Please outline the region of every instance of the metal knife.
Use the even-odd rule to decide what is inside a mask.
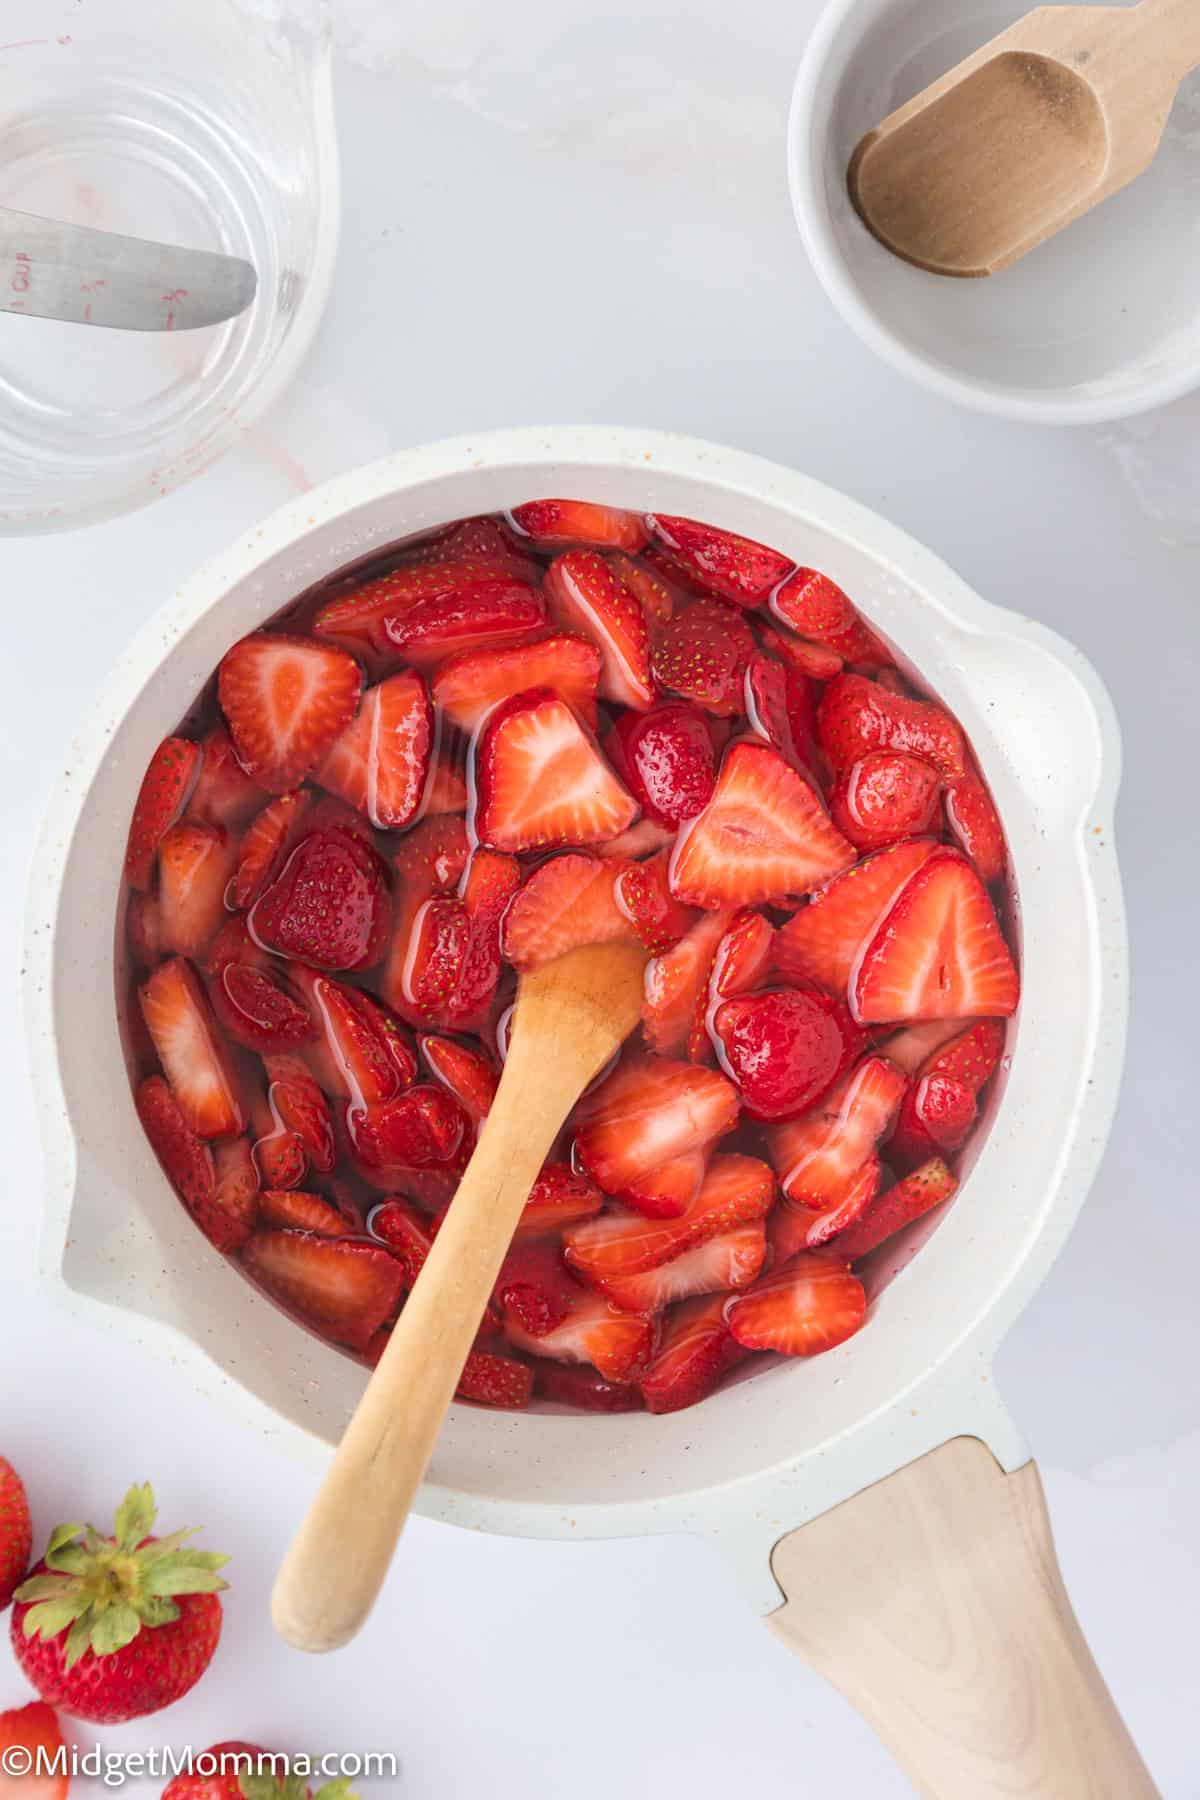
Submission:
[[[56,221],[0,207],[0,311],[101,326],[148,331],[178,331],[216,324],[237,316],[251,303],[257,287],[256,271],[247,261],[219,254],[183,248]]]

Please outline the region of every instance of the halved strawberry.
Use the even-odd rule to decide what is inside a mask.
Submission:
[[[464,823],[460,818],[439,816],[424,820],[404,836],[395,854],[394,867],[398,885],[398,913],[411,900],[418,904],[435,893],[448,894],[456,890],[466,868],[471,848]]]
[[[970,768],[962,777],[947,788],[945,800],[947,822],[958,843],[974,863],[984,881],[989,884],[1003,878],[1007,863],[1007,852],[1003,829],[990,794],[975,771]]]
[[[619,1193],[662,1164],[703,1146],[732,1129],[738,1118],[735,1087],[718,1073],[689,1064],[635,1056],[626,1058],[604,1082],[580,1103],[575,1114],[579,1123],[576,1145],[581,1164],[606,1192]]]
[[[206,734],[201,743],[202,759],[199,777],[188,808],[191,815],[236,833],[264,806],[265,791],[239,763],[230,735],[223,726],[216,725]]]
[[[260,1184],[259,1173],[248,1141],[244,1136],[214,1145],[213,1151],[216,1181],[212,1202],[221,1219],[219,1235],[215,1237],[210,1226],[202,1225],[211,1241],[224,1251],[237,1250],[249,1237],[257,1218]]]
[[[188,1209],[207,1232],[209,1223],[221,1227],[224,1218],[214,1208],[215,1168],[212,1150],[193,1131],[165,1079],[159,1074],[142,1080],[136,1091],[136,1108],[145,1133],[167,1177]]]
[[[824,1256],[802,1254],[781,1268],[770,1272],[730,1306],[728,1315],[731,1334],[747,1349],[772,1351],[787,1355],[811,1355],[824,1352],[847,1340],[861,1327],[866,1315],[866,1294],[861,1282],[849,1272],[849,1264]]]
[[[815,703],[813,685],[802,675],[760,652],[751,659],[745,674],[745,707],[748,723],[757,734],[776,748],[789,764],[803,774],[820,791],[826,774],[826,763],[815,737]]]
[[[681,900],[711,909],[779,902],[808,892],[854,862],[854,850],[832,825],[815,790],[774,748],[751,740],[735,742],[726,753],[711,803],[679,834],[671,872],[671,891]]]
[[[563,1323],[583,1297],[584,1290],[566,1269],[559,1240],[539,1236],[514,1245],[505,1257],[493,1291],[494,1303],[504,1316],[506,1325],[513,1320],[525,1332],[534,1337],[543,1337]]]
[[[441,664],[432,677],[433,698],[442,715],[470,735],[495,705],[531,687],[549,687],[577,713],[591,729],[595,727],[597,694],[602,661],[596,644],[582,636],[560,633],[508,648],[461,652]]]
[[[307,1157],[302,1139],[282,1119],[272,1104],[268,1092],[256,1084],[247,1084],[247,1105],[250,1118],[250,1138],[253,1156],[262,1187],[273,1190],[297,1187],[303,1182],[307,1171]]]
[[[796,567],[771,596],[771,612],[788,627],[804,638],[825,642],[852,627],[859,616],[848,596],[827,576],[812,568]]]
[[[521,870],[514,858],[480,846],[473,853],[462,880],[462,903],[468,916],[469,930],[455,994],[455,1015],[461,1029],[480,1029],[485,1025],[498,990],[501,973],[501,925],[520,888]]]
[[[595,1216],[601,1211],[604,1201],[602,1193],[592,1182],[565,1162],[551,1162],[545,1164],[527,1200],[515,1233],[514,1241],[537,1237]]]
[[[382,1202],[369,1213],[368,1229],[384,1242],[396,1257],[402,1268],[405,1288],[411,1289],[422,1271],[436,1235],[437,1225],[406,1200],[393,1197]]]
[[[713,959],[735,916],[732,911],[702,913],[677,944],[653,958],[646,968],[642,1023],[648,1045],[660,1056],[672,1056],[692,1049],[698,1024],[703,1029]]]
[[[908,1026],[882,1040],[880,1047],[882,1053],[908,1075],[913,1075],[932,1059],[937,1051],[957,1038],[969,1036],[969,1031],[964,1031],[963,1022],[955,1020],[934,1020]],[[1005,1027],[997,1021],[989,1020],[982,1023],[999,1032],[1001,1045],[1004,1039]]]
[[[126,938],[135,967],[141,970],[149,970],[160,960],[165,952],[162,936],[161,921],[157,899],[154,895],[135,890],[130,893],[126,914]]]
[[[583,1293],[561,1325],[537,1337],[521,1326],[516,1316],[506,1316],[505,1333],[516,1348],[556,1360],[591,1363],[608,1381],[621,1382],[633,1378],[652,1354],[657,1330],[652,1319],[619,1311],[600,1295]]]
[[[245,1120],[233,1066],[213,1019],[203,988],[190,964],[179,956],[160,964],[139,991],[142,1014],[171,1089],[190,1128],[202,1139],[234,1136],[243,1132]]]
[[[654,1313],[668,1305],[694,1296],[741,1289],[749,1285],[761,1271],[767,1252],[766,1229],[761,1219],[717,1235],[665,1263],[638,1274],[607,1279],[597,1285],[613,1303],[630,1312]]]
[[[367,844],[337,829],[307,831],[292,850],[278,876],[257,899],[249,915],[250,930],[256,941],[277,954],[327,970],[358,970],[379,962],[391,930],[391,905],[386,864]]]
[[[776,971],[788,981],[815,981],[835,995],[845,996],[855,962],[909,877],[939,849],[935,839],[911,841],[876,853],[838,877],[812,896],[807,906],[797,912],[777,932],[774,948]]]
[[[871,752],[841,773],[830,794],[830,813],[834,824],[860,851],[879,848],[933,829],[940,798],[940,780],[931,765],[920,758],[901,752]]]
[[[317,1027],[309,1011],[291,994],[287,993],[269,973],[242,963],[229,961],[211,978],[209,990],[214,1010],[223,1027],[235,1042],[254,1050],[288,1050],[312,1041],[317,1036]]]
[[[839,1236],[836,1246],[838,1254],[852,1261],[859,1259],[902,1228],[952,1197],[958,1186],[956,1177],[941,1158],[933,1158],[875,1199],[860,1218]]]
[[[843,657],[826,645],[812,643],[785,630],[762,625],[759,629],[764,648],[803,678],[809,678],[821,682],[828,681],[841,672],[843,665]]]
[[[259,632],[237,643],[224,657],[218,670],[218,698],[240,764],[259,785],[276,795],[289,791],[318,765],[357,709],[363,678],[358,664],[342,650],[291,634]]]
[[[450,1166],[469,1132],[469,1122],[461,1105],[446,1089],[430,1084],[417,1084],[395,1099],[376,1106],[348,1108],[346,1116],[347,1129],[357,1165],[371,1185],[384,1190],[405,1188],[407,1171]]]
[[[323,1093],[298,1055],[286,1052],[270,1052],[262,1058],[268,1082],[268,1097],[272,1111],[283,1126],[300,1140],[309,1163],[322,1173],[333,1169],[336,1153],[332,1119]],[[273,1186],[291,1185],[274,1181]]]
[[[348,1233],[348,1223],[337,1208],[318,1194],[294,1189],[265,1190],[258,1196],[258,1212],[260,1227],[303,1230],[325,1237],[345,1237]]]
[[[249,826],[241,842],[232,896],[234,905],[240,909],[248,909],[277,875],[292,837],[309,806],[311,796],[306,789],[296,789],[272,799],[257,815]]]
[[[862,1060],[810,1115],[777,1125],[768,1133],[770,1153],[785,1196],[796,1205],[821,1211],[844,1198],[864,1163],[891,1128],[905,1090],[904,1076],[886,1057],[871,1055]]]
[[[639,598],[622,584],[606,561],[594,550],[574,550],[555,558],[546,575],[546,591],[553,614],[564,628],[580,634],[596,645],[600,655],[599,693],[602,697],[623,706],[642,710],[653,702],[655,691],[650,671],[649,631]]]
[[[742,1103],[751,1116],[765,1120],[793,1119],[819,1102],[862,1051],[866,1038],[853,1022],[844,1003],[820,989],[776,988],[723,1001],[714,1011],[713,1028],[723,1066],[736,1082]]]
[[[669,620],[681,598],[680,591],[670,582],[643,561],[618,550],[605,558],[617,579],[637,597],[649,622],[662,624]]]
[[[262,972],[274,971],[278,966],[268,952],[254,941],[249,932],[245,917],[240,914],[228,915],[209,947],[204,967],[209,975],[219,974],[223,969],[233,963],[239,963]]]
[[[488,1351],[474,1350],[468,1354],[456,1391],[456,1398],[485,1405],[515,1409],[523,1408],[530,1402],[533,1390],[533,1371],[523,1362]]]
[[[733,1336],[725,1317],[730,1296],[719,1294],[686,1301],[672,1308],[666,1317],[658,1350],[644,1372],[639,1383],[646,1406],[652,1413],[663,1414],[691,1406],[713,1392],[727,1372],[743,1360],[747,1353]]]
[[[687,1152],[641,1175],[615,1197],[625,1206],[647,1217],[656,1218],[678,1218],[686,1213],[698,1194],[705,1178],[709,1157],[706,1147]]]
[[[600,1284],[657,1267],[716,1236],[766,1217],[777,1194],[773,1172],[764,1162],[739,1154],[713,1156],[698,1194],[681,1217],[652,1219],[623,1210],[613,1210],[595,1219],[567,1229],[563,1238],[567,1264],[589,1281]]]
[[[333,743],[317,771],[317,781],[362,813],[377,829],[400,830],[412,823],[423,801],[430,765],[433,737],[433,709],[424,679],[412,669],[391,676],[365,691],[357,713]]]
[[[629,939],[633,934],[628,920],[614,897],[614,881],[622,873],[621,864],[577,852],[556,857],[536,868],[516,895],[503,918],[502,952],[513,967],[521,971],[540,967],[577,947]]]
[[[422,560],[399,567],[386,574],[350,588],[324,604],[315,615],[312,628],[316,638],[344,645],[378,671],[399,661],[396,648],[388,634],[388,621],[402,616],[423,605],[429,617],[441,607],[456,608],[469,603],[480,590],[492,590],[497,583],[532,583],[538,575],[534,565],[508,553]]]
[[[225,829],[187,817],[169,828],[159,843],[158,926],[163,948],[199,960],[226,917],[225,894],[233,871],[236,852]]]
[[[402,613],[384,618],[384,632],[395,653],[418,668],[428,668],[453,653],[508,646],[528,640],[543,630],[546,622],[546,603],[539,589],[524,581],[506,576],[474,583],[467,593],[421,601]]]
[[[616,877],[613,890],[615,903],[639,940],[652,955],[659,955],[681,940],[698,919],[696,911],[679,903],[669,891],[669,854],[664,849],[645,861],[616,866]]]
[[[715,757],[712,737],[704,714],[687,702],[660,703],[646,713],[622,712],[604,746],[616,770],[651,820],[673,830],[698,814],[711,798],[715,783]]]
[[[144,890],[150,886],[159,842],[184,809],[195,786],[203,756],[199,746],[181,737],[168,737],[156,750],[144,774],[135,805],[129,831],[125,859],[125,873],[133,888]]]
[[[546,499],[526,503],[514,509],[509,516],[510,522],[520,534],[541,547],[573,543],[636,553],[647,541],[646,529],[639,515],[629,511],[568,499]]]
[[[898,696],[861,675],[843,674],[829,683],[818,710],[818,727],[822,744],[838,774],[851,767],[871,751],[888,750],[906,753],[925,759],[947,783],[959,780],[966,772],[966,751],[961,729],[947,713],[932,703]]]
[[[839,1196],[821,1210],[793,1206],[784,1199],[773,1211],[767,1231],[774,1265],[786,1263],[802,1251],[812,1251],[821,1248],[861,1217],[878,1192],[884,1178],[879,1156],[870,1154],[849,1179]]]
[[[403,1273],[397,1261],[383,1247],[349,1239],[337,1239],[297,1230],[273,1230],[255,1234],[241,1251],[242,1264],[271,1296],[303,1321],[337,1342],[362,1352],[372,1336],[397,1309],[403,1290]]]
[[[661,688],[684,698],[722,718],[739,714],[744,708],[744,675],[757,646],[739,610],[714,599],[693,599],[656,632],[651,658],[652,675]]]
[[[322,1035],[322,1043],[308,1055],[309,1066],[325,1091],[341,1096],[355,1105],[374,1105],[393,1098],[414,1081],[418,1070],[415,1055],[404,1028],[386,1006],[371,993],[297,967],[292,978],[305,997]]]
[[[1003,1055],[1007,1035],[1005,1026],[998,1019],[982,1019],[931,1048],[921,1067],[921,1074],[937,1074],[957,1081],[968,1087],[972,1094],[977,1094],[994,1073]]]
[[[643,1404],[640,1389],[634,1384],[609,1381],[590,1368],[538,1359],[532,1369],[535,1391],[545,1400],[579,1410],[602,1413],[618,1413],[641,1409]]]
[[[431,1073],[449,1089],[464,1107],[474,1123],[478,1124],[487,1114],[495,1097],[499,1076],[494,1064],[479,1050],[457,1039],[425,1034],[418,1037],[418,1046]]]
[[[598,844],[623,832],[637,816],[637,803],[611,772],[592,739],[569,706],[549,689],[539,688],[515,696],[491,713],[477,752],[475,828],[482,843],[511,852]]]
[[[442,749],[433,757],[421,805],[424,815],[465,814],[469,798],[464,759],[457,753],[460,747],[456,745],[453,751]]]
[[[680,567],[706,588],[743,607],[754,608],[768,600],[776,588],[787,578],[795,566],[788,557],[748,538],[694,520],[670,515],[647,515],[646,524],[656,542],[664,547]]]
[[[734,915],[714,954],[706,992],[703,996],[689,1043],[691,1060],[707,1060],[720,1041],[715,1022],[716,1012],[723,1001],[753,992],[766,982],[773,958],[774,929],[765,917],[752,909],[743,909]]]
[[[972,1130],[977,1114],[976,1097],[965,1084],[944,1075],[918,1075],[905,1094],[889,1149],[889,1159],[900,1169],[910,1168],[934,1156],[946,1156],[961,1146]]]
[[[612,839],[595,847],[596,853],[605,858],[615,857],[625,860],[641,859],[673,844],[675,833],[646,819],[639,819],[635,824]]]
[[[986,889],[973,866],[957,853],[943,850],[934,855],[910,877],[859,959],[850,982],[850,1004],[855,1017],[864,1025],[943,1017],[968,1018],[1006,1016],[1015,1011],[1019,996],[1019,978]]]

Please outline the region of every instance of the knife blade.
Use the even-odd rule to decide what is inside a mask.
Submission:
[[[237,316],[252,302],[257,286],[256,270],[243,259],[179,247],[62,222],[0,207],[0,311],[100,326],[149,331],[178,331],[216,324]]]

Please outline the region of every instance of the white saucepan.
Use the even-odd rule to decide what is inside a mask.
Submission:
[[[452,1409],[420,1503],[427,1515],[505,1534],[572,1538],[680,1531],[707,1535],[737,1562],[751,1602],[868,1714],[921,1791],[951,1800],[1023,1795],[1130,1800],[1154,1792],[1081,1639],[1059,1580],[1034,1465],[990,1378],[996,1347],[1065,1241],[1098,1162],[1118,1090],[1125,1020],[1126,950],[1112,827],[1120,748],[1109,700],[1088,663],[1048,630],[982,600],[927,551],[868,511],[805,477],[745,454],[651,432],[558,428],[499,432],[405,452],[329,483],[283,508],[176,593],[120,662],[54,800],[33,884],[25,998],[49,1168],[42,1274],[53,1293],[99,1325],[160,1334],[179,1372],[285,1442],[322,1457],[339,1436],[365,1380],[361,1368],[300,1331],[202,1242],[162,1176],[133,1113],[113,998],[123,839],[142,772],[156,743],[179,723],[226,647],[314,582],[417,531],[540,496],[560,495],[705,518],[829,571],[966,725],[1006,823],[1018,897],[1024,997],[992,1123],[956,1202],[880,1254],[867,1328],[832,1354],[764,1369],[681,1415],[592,1417]]]

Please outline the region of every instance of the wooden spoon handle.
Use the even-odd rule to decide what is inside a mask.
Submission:
[[[1181,79],[1200,63],[1200,9],[1193,0],[1142,0],[1133,15],[1133,20],[1153,41],[1162,57]]]
[[[1093,1660],[1062,1584],[1040,1479],[1034,1462],[1007,1476],[979,1440],[960,1437],[779,1541],[771,1563],[788,1602],[768,1620],[781,1639],[835,1684],[871,1723],[925,1800],[1156,1800],[1155,1787]]]
[[[536,1072],[539,1105],[531,1110],[526,1100],[539,1040],[517,1033],[485,1128],[425,1264],[314,1501],[283,1562],[272,1595],[272,1615],[277,1631],[295,1648],[319,1653],[340,1647],[356,1634],[373,1606],[476,1334],[522,1209],[565,1116],[588,1076],[568,1054],[548,1071],[543,1050]]]

